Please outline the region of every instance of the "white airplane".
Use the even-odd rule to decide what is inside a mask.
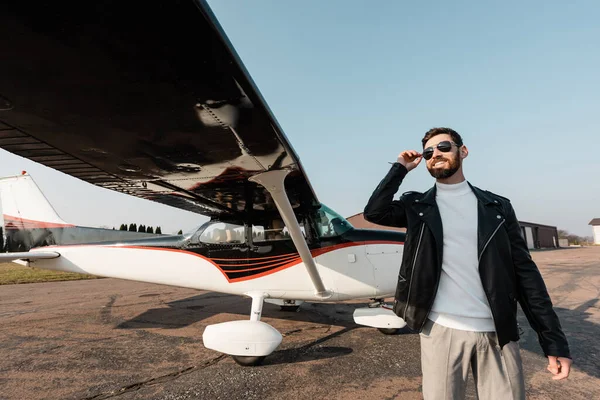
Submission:
[[[0,73],[3,107],[0,112],[0,148],[99,186],[210,216],[211,220],[186,235],[127,238],[120,231],[98,232],[66,223],[54,211],[29,175],[1,179],[4,248],[0,261],[16,261],[43,268],[249,296],[253,299],[249,319],[206,326],[203,337],[205,347],[230,355],[241,365],[258,365],[279,346],[283,337],[276,329],[260,321],[263,301],[294,308],[304,301],[335,302],[356,299],[373,299],[371,306],[355,310],[354,322],[391,333],[407,325],[382,300],[394,295],[405,235],[399,232],[355,229],[349,222],[319,201],[303,170],[300,160],[205,2],[185,0],[158,3],[105,1],[90,3],[55,2],[32,10],[15,0],[0,16],[0,35],[13,38],[3,50]]]

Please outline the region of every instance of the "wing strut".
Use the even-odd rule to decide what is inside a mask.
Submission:
[[[314,260],[302,233],[298,222],[285,190],[284,183],[286,177],[290,171],[286,169],[280,170],[272,170],[252,176],[249,180],[264,186],[271,195],[290,234],[294,244],[298,251],[301,258],[307,269],[309,275],[316,290],[316,295],[323,298],[331,297],[332,293],[325,288],[320,275],[318,271]]]

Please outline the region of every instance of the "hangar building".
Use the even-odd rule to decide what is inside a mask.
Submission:
[[[595,218],[590,221],[589,225],[591,225],[593,229],[593,236],[594,244],[599,245],[600,245],[600,218]]]

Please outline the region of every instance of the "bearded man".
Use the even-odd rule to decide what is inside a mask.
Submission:
[[[464,177],[463,162],[469,153],[460,135],[450,128],[435,128],[428,131],[422,139],[423,151],[408,150],[401,152],[390,170],[374,191],[364,211],[365,219],[376,224],[407,228],[407,233],[395,296],[394,311],[413,330],[420,333],[424,399],[464,399],[468,371],[471,367],[479,399],[525,399],[523,371],[518,342],[517,307],[519,303],[533,329],[537,332],[540,344],[549,362],[548,369],[556,380],[568,378],[572,361],[568,344],[540,273],[530,254],[514,210],[508,199],[471,185]],[[405,176],[423,160],[431,175],[436,179],[435,185],[424,193],[407,191],[397,200],[392,200]]]

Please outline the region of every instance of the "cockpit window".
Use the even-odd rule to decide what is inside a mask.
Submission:
[[[201,234],[199,238],[199,242],[210,244],[236,244],[245,243],[245,230],[243,225],[223,222],[217,222],[209,225]]]
[[[354,228],[347,220],[328,207],[321,203],[321,207],[317,211],[316,223],[319,236],[323,238],[338,236]]]
[[[255,222],[252,226],[252,242],[265,242],[277,240],[292,240],[288,229],[281,218],[277,217],[263,223]],[[306,235],[304,225],[302,221],[299,221],[301,231],[306,238]]]

